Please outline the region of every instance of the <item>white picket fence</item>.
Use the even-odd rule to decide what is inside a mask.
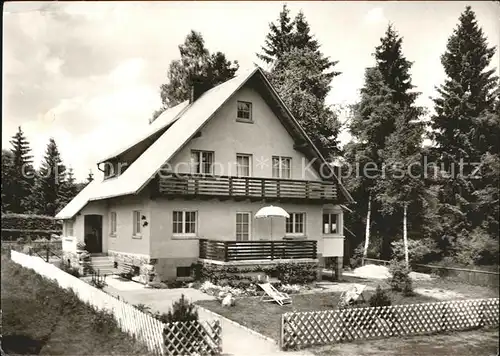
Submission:
[[[82,301],[88,303],[98,310],[104,310],[112,313],[120,328],[139,341],[145,344],[150,351],[160,355],[164,353],[163,330],[166,325],[151,316],[140,311],[131,305],[125,303],[117,299],[73,276],[63,271],[52,264],[44,262],[40,257],[31,256],[11,250],[11,259],[15,262],[27,268],[32,269],[39,274],[49,279],[55,280],[61,288],[72,289]]]

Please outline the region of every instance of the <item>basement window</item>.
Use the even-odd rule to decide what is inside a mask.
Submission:
[[[191,277],[191,267],[177,267],[177,271],[176,273],[177,277],[183,278],[187,277]]]

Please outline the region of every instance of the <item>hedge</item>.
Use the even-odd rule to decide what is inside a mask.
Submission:
[[[277,277],[283,284],[305,284],[310,283],[316,280],[318,263],[287,263],[278,263],[274,265],[260,266],[259,265],[245,268],[230,266],[217,265],[208,263],[201,263],[196,266],[196,273],[198,278],[202,280],[208,280],[216,284],[221,282],[226,283],[233,287],[240,287],[245,284],[250,284],[252,279],[244,274],[247,273],[261,272],[273,277]]]
[[[33,230],[11,229],[1,229],[1,241],[16,241],[20,238],[22,238],[26,241],[39,239],[44,238],[49,240],[53,234],[61,235],[62,231],[60,230]]]
[[[25,214],[2,214],[1,219],[2,219],[1,226],[2,230],[48,230],[55,231],[53,230],[62,231],[62,221],[50,216],[39,215]]]

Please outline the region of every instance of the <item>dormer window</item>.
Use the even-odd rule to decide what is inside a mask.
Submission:
[[[252,115],[252,103],[243,101],[238,101],[237,104],[237,121],[246,122],[253,122]]]
[[[113,177],[117,175],[115,164],[112,164],[114,163],[107,161],[109,162],[104,162],[104,177],[105,179]]]

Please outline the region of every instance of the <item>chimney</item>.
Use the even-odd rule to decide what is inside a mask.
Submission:
[[[188,102],[192,103],[198,99],[208,88],[208,84],[201,82],[203,81],[193,81],[193,82],[190,88],[190,101]]]

